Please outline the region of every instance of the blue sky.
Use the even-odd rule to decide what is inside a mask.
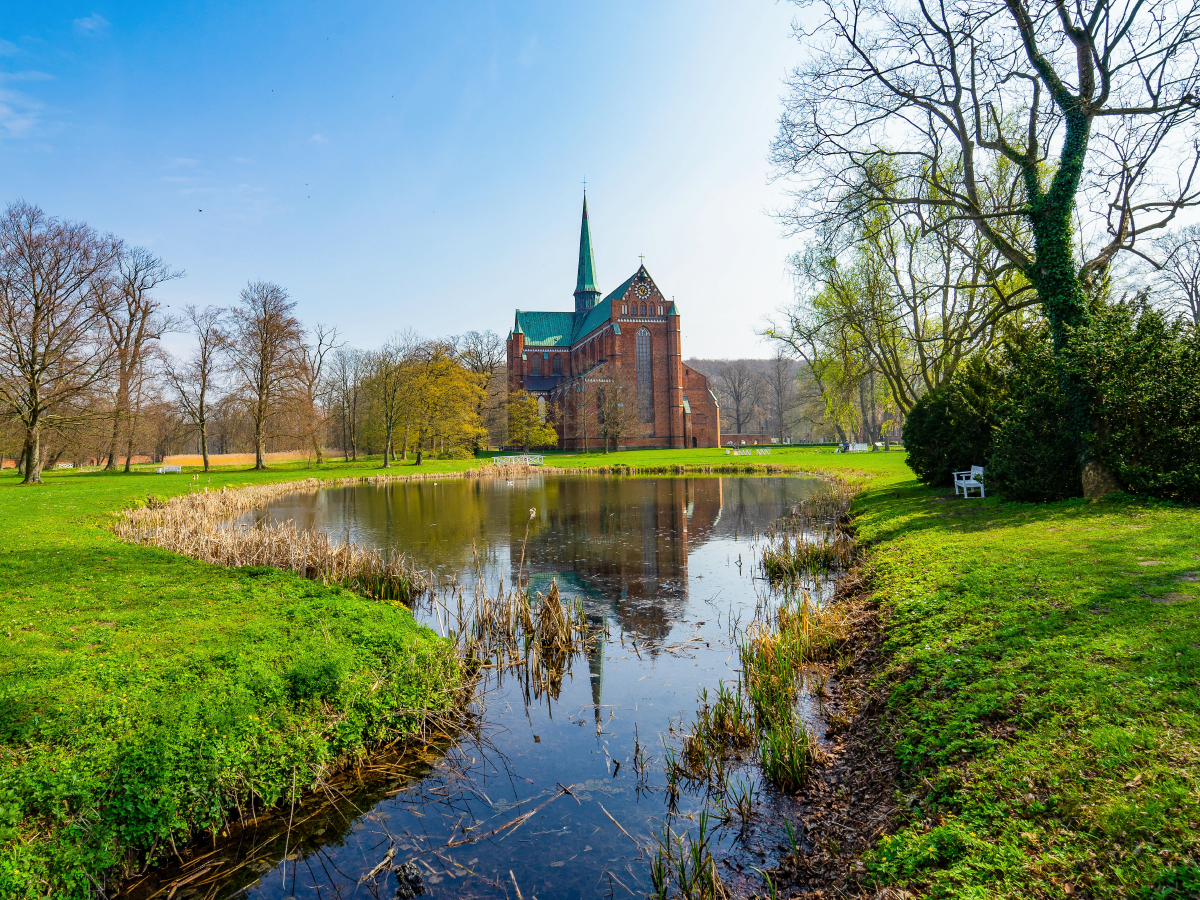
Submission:
[[[274,280],[289,289],[306,321],[332,323],[357,346],[372,347],[403,327],[438,336],[483,327],[507,333],[514,309],[568,309],[572,307],[582,182],[586,177],[600,288],[611,290],[637,268],[639,253],[665,294],[676,297],[683,315],[684,353],[696,356],[768,355],[754,334],[766,315],[791,299],[785,256],[794,249],[767,213],[781,201],[765,160],[786,72],[802,53],[789,28],[797,7],[767,0],[616,3],[96,3],[9,3],[0,27],[0,199],[26,198],[58,216],[83,220],[154,250],[188,275],[168,288],[170,303],[231,304],[248,279]]]

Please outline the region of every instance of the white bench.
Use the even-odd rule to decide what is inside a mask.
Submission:
[[[156,470],[156,474],[170,474],[168,473],[180,474],[182,470],[180,465],[164,465]]]
[[[985,470],[980,466],[972,465],[969,471],[953,472],[956,494],[960,494],[965,498],[971,498],[970,490],[978,489],[980,499],[985,496],[984,474]]]

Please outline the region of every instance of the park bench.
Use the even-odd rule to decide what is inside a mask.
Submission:
[[[960,494],[965,498],[971,498],[970,490],[979,489],[979,498],[985,497],[984,474],[984,467],[974,465],[967,471],[953,472],[956,494]]]
[[[160,467],[156,471],[157,474],[166,474],[170,473],[179,474],[182,470],[180,465],[165,465]]]
[[[871,448],[869,443],[851,443],[847,452],[855,453],[858,452],[869,452]]]

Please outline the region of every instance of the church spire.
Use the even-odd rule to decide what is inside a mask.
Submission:
[[[577,285],[574,294],[576,301],[576,311],[586,310],[595,306],[600,297],[600,293],[595,283],[595,266],[590,234],[590,229],[585,190],[584,194],[577,279]]]

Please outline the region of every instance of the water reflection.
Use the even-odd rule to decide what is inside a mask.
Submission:
[[[671,739],[671,721],[693,713],[698,690],[737,678],[733,623],[749,621],[768,587],[754,578],[752,538],[813,490],[815,481],[791,478],[636,478],[539,477],[522,480],[458,480],[341,488],[276,501],[262,515],[320,527],[359,543],[397,549],[469,595],[478,576],[491,588],[514,582],[524,546],[526,577],[542,591],[555,579],[564,593],[580,598],[599,639],[586,654],[587,676],[567,669],[553,691],[530,697],[516,678],[495,685],[484,700],[478,735],[458,735],[442,756],[427,754],[416,766],[380,760],[346,776],[329,809],[311,800],[296,844],[269,822],[238,836],[215,854],[159,873],[126,895],[139,898],[165,896],[173,882],[211,864],[203,876],[176,888],[175,898],[391,897],[403,886],[385,871],[378,885],[358,882],[394,846],[396,863],[414,861],[429,897],[515,897],[518,884],[523,897],[596,897],[648,890],[652,837],[667,819],[660,738]],[[770,865],[783,837],[773,824],[792,801],[761,788],[761,809],[751,827],[722,829],[715,840],[726,853],[722,877],[743,895],[762,886],[752,868]],[[706,803],[703,794],[683,795],[671,820],[676,835]],[[654,758],[643,781],[634,772],[635,736]],[[539,812],[515,829],[491,833],[534,808]],[[752,769],[738,776],[757,782]]]

